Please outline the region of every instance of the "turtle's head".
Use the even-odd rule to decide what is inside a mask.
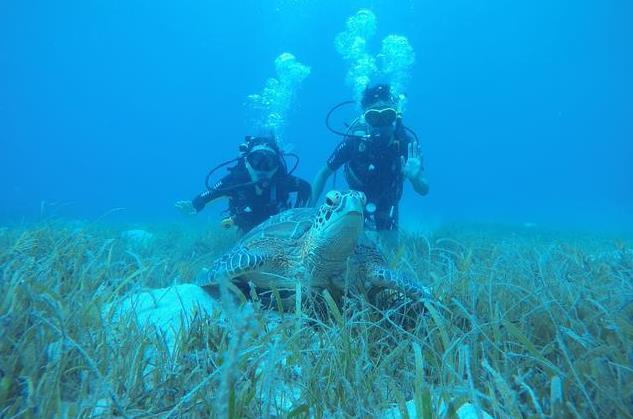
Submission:
[[[326,196],[325,203],[318,209],[312,230],[311,247],[323,257],[329,260],[340,258],[344,260],[350,255],[356,245],[363,230],[364,223],[363,210],[366,203],[366,196],[360,191],[351,191],[343,193],[332,189]]]

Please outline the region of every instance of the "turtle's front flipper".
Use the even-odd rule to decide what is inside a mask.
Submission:
[[[432,299],[430,288],[426,287],[409,277],[405,275],[386,267],[376,266],[369,270],[366,287],[371,293],[376,292],[382,289],[389,289],[400,292],[412,299],[421,301]]]
[[[211,267],[207,276],[197,279],[197,285],[210,289],[216,288],[226,284],[228,289],[234,292],[244,301],[244,295],[235,284],[241,277],[257,270],[269,259],[264,255],[252,252],[243,248],[237,248],[217,259]]]

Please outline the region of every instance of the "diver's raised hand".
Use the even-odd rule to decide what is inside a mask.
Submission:
[[[417,141],[412,141],[408,146],[408,153],[406,159],[403,155],[401,158],[402,168],[402,172],[405,177],[413,181],[420,178],[423,171],[421,155],[418,145]]]
[[[181,201],[177,201],[175,204],[175,208],[176,208],[184,215],[188,216],[195,215],[197,212],[193,206],[193,205],[192,201],[189,201],[183,200]]]

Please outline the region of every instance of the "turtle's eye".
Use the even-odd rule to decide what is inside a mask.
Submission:
[[[329,192],[328,192],[325,199],[325,203],[329,206],[333,206],[337,205],[340,201],[341,196],[340,192],[336,191],[331,191]]]

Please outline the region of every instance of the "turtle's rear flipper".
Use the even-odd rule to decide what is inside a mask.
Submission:
[[[427,311],[427,305],[432,299],[429,289],[411,278],[387,268],[380,267],[370,270],[369,280],[370,284],[368,295],[369,301],[395,323],[406,330],[414,330],[418,324],[420,319]]]
[[[376,267],[369,271],[367,289],[371,292],[383,289],[390,289],[401,293],[414,300],[421,302],[431,300],[432,296],[429,288],[424,286],[411,278],[391,269],[384,267]]]

